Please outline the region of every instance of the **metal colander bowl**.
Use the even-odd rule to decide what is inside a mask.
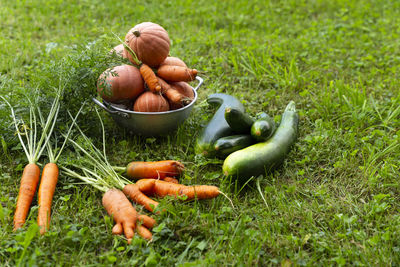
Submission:
[[[103,100],[102,102],[93,97],[93,101],[99,106],[109,113],[115,122],[119,125],[131,131],[135,134],[146,136],[155,136],[171,132],[175,130],[188,118],[195,103],[198,97],[197,90],[203,83],[203,79],[197,76],[196,79],[198,83],[195,88],[192,87],[194,94],[194,98],[192,102],[183,108],[162,112],[138,112],[124,109],[113,104]]]

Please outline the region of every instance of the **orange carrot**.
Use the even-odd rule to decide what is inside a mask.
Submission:
[[[179,81],[181,82],[170,82],[169,86],[170,84],[171,90],[177,92],[175,93],[181,95],[181,99],[180,102],[174,102],[170,101],[170,108],[171,110],[178,109],[191,103],[193,100],[195,96],[193,89],[189,84],[183,81]],[[166,96],[168,99],[167,95]]]
[[[157,207],[159,203],[151,199],[141,192],[136,184],[127,184],[123,189],[124,194],[134,202],[143,206],[148,210],[152,212],[153,212],[156,207]]]
[[[140,236],[151,241],[152,235],[146,227],[152,228],[156,224],[155,220],[145,215],[138,215],[136,210],[121,190],[113,188],[108,190],[103,196],[102,203],[106,210],[109,215],[112,216],[116,224],[114,226],[112,230],[112,234],[124,234],[130,244],[134,234],[135,229]],[[136,225],[138,219],[141,223],[141,225]]]
[[[154,193],[155,179],[141,179],[137,181],[135,183],[138,187],[140,191],[147,195],[153,195]]]
[[[136,185],[137,185],[140,191],[149,196],[155,196],[153,195],[163,196],[168,195],[170,194],[163,194],[162,192],[158,192],[158,194],[156,194],[156,187],[160,188],[160,183],[162,189],[171,193],[170,195],[175,195],[173,196],[177,195],[179,188],[184,187],[186,186],[178,183],[174,183],[153,179],[141,179],[137,181],[136,180]],[[168,185],[172,185],[170,187],[172,188],[168,189]]]
[[[129,178],[134,179],[149,178],[158,179],[162,179],[168,176],[178,176],[182,173],[184,169],[184,165],[178,161],[172,160],[163,160],[165,161],[148,162],[144,162],[138,161],[129,163],[126,169],[126,173]]]
[[[153,190],[153,194],[159,197],[171,196],[175,196],[179,195],[179,190],[180,190],[186,187],[185,185],[178,184],[166,182],[160,180],[156,180],[154,186]]]
[[[54,194],[58,179],[59,173],[59,169],[57,165],[57,162],[68,140],[75,122],[81,111],[83,105],[77,113],[75,117],[72,117],[72,122],[65,137],[64,141],[62,145],[59,149],[55,148],[53,152],[52,146],[50,140],[46,143],[47,153],[50,162],[45,165],[42,172],[42,175],[38,192],[38,205],[39,205],[37,222],[40,229],[40,233],[43,234],[48,230],[50,225],[51,211],[51,207]]]
[[[59,170],[58,166],[54,163],[49,162],[43,169],[41,180],[38,193],[38,202],[39,206],[38,215],[38,224],[40,228],[40,233],[43,234],[48,230],[50,223],[50,218],[52,201],[54,194],[56,186],[58,180]]]
[[[175,107],[172,109],[176,109],[185,106],[191,102],[191,100],[179,91],[178,88],[172,86],[165,81],[161,78],[157,77],[162,89],[162,94],[168,99],[170,106],[171,106]]]
[[[176,178],[170,177],[166,177],[162,180],[164,181],[172,183],[179,184],[179,182]]]
[[[137,228],[136,229],[139,235],[143,238],[148,240],[152,240],[152,234],[147,228],[142,225],[137,225]]]
[[[189,81],[193,81],[197,75],[198,71],[196,69],[192,69],[180,66],[163,65],[159,67],[157,71],[157,75],[167,81],[173,82],[184,81],[188,82]]]
[[[218,196],[220,192],[218,188],[219,187],[207,185],[196,185],[194,186],[186,186],[186,187],[179,190],[178,195],[181,196],[187,196],[187,200],[190,200],[195,198],[200,199],[209,199],[214,198]]]
[[[154,195],[159,197],[172,196],[187,196],[186,200],[191,200],[195,198],[200,199],[208,199],[216,197],[220,194],[219,188],[215,186],[205,185],[186,186],[186,185],[172,183],[160,180],[145,179],[141,179],[136,182],[136,184],[142,192],[148,195]]]
[[[156,224],[156,221],[152,218],[146,215],[139,215],[138,218],[139,223],[137,226],[137,231],[139,235],[148,240],[152,240],[152,233],[147,229],[149,229],[153,228]]]
[[[161,87],[155,74],[151,68],[147,65],[143,63],[140,67],[139,70],[145,82],[150,90],[151,91],[155,93],[161,91]]]
[[[157,78],[162,89],[162,92],[168,99],[169,100],[173,102],[180,103],[182,99],[184,96],[177,91],[178,90],[173,90],[173,89],[166,81],[161,78],[157,76]]]
[[[116,223],[113,228],[112,231],[113,234],[120,234],[124,233],[129,243],[130,243],[134,235],[134,231],[136,227],[136,223],[138,215],[135,209],[130,202],[126,197],[123,192],[117,189],[110,189],[104,194],[102,199],[102,203],[106,210],[109,215],[113,217],[113,218]]]
[[[156,221],[152,218],[146,215],[139,215],[138,218],[138,220],[141,224],[150,229],[154,227],[156,225]]]
[[[170,89],[170,85],[164,80],[161,78],[157,76],[156,76],[159,83],[161,87],[161,90],[162,94],[165,94],[167,90],[168,91]]]
[[[14,231],[22,227],[26,220],[27,215],[34,196],[36,191],[37,186],[39,181],[40,171],[39,167],[34,163],[28,163],[25,167],[22,175],[18,197],[17,201],[16,210],[14,216]]]
[[[186,82],[182,81],[178,82],[170,82],[170,86],[174,89],[176,89],[180,94],[184,95],[185,98],[190,98],[190,100],[194,100],[193,99],[195,95],[194,94],[193,88]]]

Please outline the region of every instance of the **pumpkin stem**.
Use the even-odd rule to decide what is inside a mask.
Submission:
[[[138,30],[135,30],[134,32],[133,30],[133,34],[137,37],[141,36],[140,35],[140,32]]]

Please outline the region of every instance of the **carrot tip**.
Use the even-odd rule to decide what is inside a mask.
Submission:
[[[185,99],[182,101],[184,106],[185,106],[191,103],[193,101],[189,98],[187,99]]]
[[[20,224],[16,225],[15,225],[13,229],[14,232],[23,227],[21,226],[23,225],[18,225]]]

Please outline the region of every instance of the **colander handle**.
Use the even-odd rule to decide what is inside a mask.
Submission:
[[[93,101],[99,106],[109,113],[114,114],[116,114],[122,117],[127,118],[129,117],[129,114],[115,110],[110,106],[104,104],[97,99],[96,98],[92,98]]]
[[[109,109],[109,108],[97,99],[96,98],[92,98],[93,102],[102,108],[106,111],[110,113],[117,113],[117,111]]]
[[[198,83],[194,89],[196,92],[198,88],[202,85],[204,80],[202,80],[204,79],[198,76],[196,76],[196,81],[197,79],[199,83]]]

